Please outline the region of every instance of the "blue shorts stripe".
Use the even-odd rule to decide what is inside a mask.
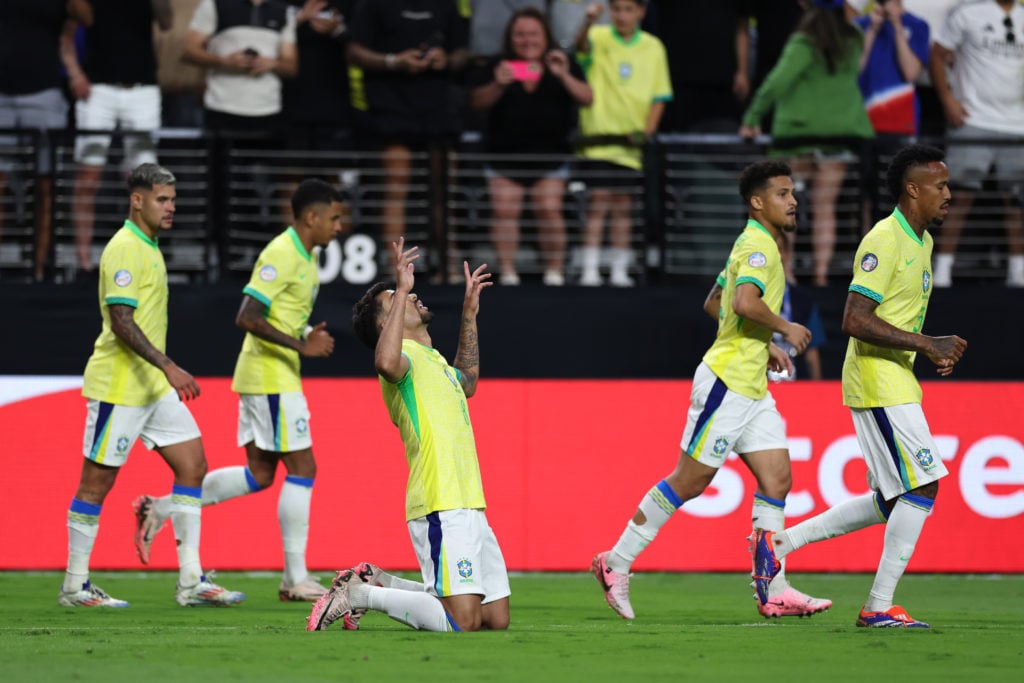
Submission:
[[[270,416],[270,421],[272,426],[275,449],[276,452],[281,452],[281,438],[279,422],[280,408],[280,394],[268,394],[267,397]]]
[[[113,404],[100,401],[98,407],[97,418],[96,422],[90,450],[90,459],[95,460],[99,453],[98,452],[103,441],[104,434],[107,430],[114,406]]]
[[[884,409],[879,407],[869,409],[884,439],[895,469],[899,476],[905,488],[909,489],[913,488],[910,484],[905,466],[901,457],[899,446],[896,440],[893,428]]]
[[[690,442],[687,446],[687,453],[693,455],[693,449],[702,436],[705,428],[713,415],[721,405],[728,389],[722,380],[716,377],[714,384],[709,394],[703,410],[699,416],[692,435]]]
[[[444,587],[442,580],[443,568],[441,564],[442,538],[442,530],[440,517],[438,512],[431,512],[426,517],[429,525],[428,530],[428,540],[430,552],[430,559],[433,567],[435,580],[434,588],[439,597],[445,596]]]

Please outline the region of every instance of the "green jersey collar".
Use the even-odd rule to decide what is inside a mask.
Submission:
[[[126,219],[124,226],[130,230],[146,243],[154,248],[158,248],[158,238],[151,238],[140,228],[130,220]]]
[[[746,226],[747,228],[753,227],[759,229],[763,231],[770,236],[773,236],[769,230],[756,220],[749,217]]]
[[[922,238],[918,236],[911,226],[909,224],[904,216],[898,207],[896,207],[893,212],[893,216],[897,221],[907,235],[917,243],[918,245],[923,246],[924,243]]]
[[[627,46],[633,46],[640,40],[641,34],[641,29],[639,25],[634,29],[633,34],[629,40],[625,40],[621,34],[617,30],[613,24],[610,28],[613,36],[620,44]]]
[[[307,251],[293,226],[289,226],[286,231],[296,248],[306,261],[310,261],[312,257]]]

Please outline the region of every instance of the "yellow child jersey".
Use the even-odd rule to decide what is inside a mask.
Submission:
[[[931,258],[933,243],[931,235],[926,231],[922,239],[918,237],[897,207],[890,216],[878,222],[861,241],[854,263],[854,272],[849,291],[868,297],[878,303],[874,314],[900,330],[917,333],[921,332],[932,287]],[[922,391],[913,371],[916,352],[881,347],[850,337],[842,373],[844,404],[856,408],[882,407],[921,402]]]
[[[268,243],[258,257],[250,281],[242,292],[267,306],[266,319],[273,328],[300,339],[310,317],[319,290],[319,276],[316,259],[306,250],[292,226]],[[297,351],[261,339],[247,332],[234,372],[232,390],[241,394],[275,394],[301,391],[300,357]]]
[[[437,511],[457,509],[482,509],[486,507],[476,451],[474,436],[459,371],[451,367],[437,350],[405,338],[401,352],[410,362],[409,372],[398,382],[393,384],[381,377],[382,394],[392,421],[398,428],[405,445],[409,474],[406,496],[406,520],[412,520]]]
[[[651,103],[671,101],[673,96],[664,46],[658,38],[638,29],[626,43],[613,26],[592,26],[588,33],[591,50],[585,55],[580,55],[580,61],[594,95],[593,103],[588,107],[581,108],[580,119],[581,133],[585,136],[608,135],[627,135],[644,131]],[[586,158],[608,161],[639,170],[642,166],[641,150],[618,145],[584,147],[580,155]]]
[[[763,301],[773,313],[778,314],[781,308],[785,287],[785,279],[781,258],[775,239],[768,229],[751,218],[734,244],[724,270],[717,278],[717,283],[723,290],[716,340],[702,359],[731,391],[756,400],[763,398],[767,392],[767,376],[768,348],[772,335],[771,330],[746,320],[736,314],[731,304],[738,286],[744,283],[754,284],[760,289]]]
[[[134,308],[133,320],[152,345],[163,353],[166,345],[168,288],[166,266],[156,240],[152,239],[130,220],[105,245],[100,261],[99,276],[99,301],[103,326],[85,370],[82,394],[88,398],[119,405],[142,406],[156,402],[171,389],[163,371],[146,361],[120,340],[111,330],[109,305],[125,305]]]

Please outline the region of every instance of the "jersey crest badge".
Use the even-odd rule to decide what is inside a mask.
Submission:
[[[629,79],[632,74],[632,64],[624,62],[619,65],[618,73],[621,79]]]
[[[748,258],[748,265],[755,268],[760,268],[765,266],[767,262],[767,259],[764,253],[760,252],[753,252]]]
[[[872,253],[867,253],[862,259],[860,265],[861,269],[865,272],[871,272],[877,268],[878,264],[878,257]]]
[[[274,281],[277,277],[277,272],[275,267],[271,265],[265,265],[260,269],[259,274],[260,279],[266,282],[270,282]]]
[[[923,292],[925,293],[929,292],[931,285],[931,273],[925,269],[922,276],[922,284]]]
[[[116,272],[114,276],[114,283],[119,287],[127,287],[132,281],[132,274],[127,270],[123,269]]]

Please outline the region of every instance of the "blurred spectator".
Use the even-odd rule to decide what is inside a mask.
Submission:
[[[640,146],[657,131],[666,103],[673,98],[665,50],[660,40],[639,28],[646,9],[646,0],[611,0],[609,7],[611,26],[593,26],[605,8],[599,3],[590,5],[576,42],[577,51],[584,56],[584,69],[594,93],[594,103],[581,112],[580,123],[585,145],[581,152],[586,164],[590,197],[581,254],[583,270],[580,285],[597,287],[603,283],[598,268],[605,221],[610,216],[611,269],[610,285],[628,287],[634,284],[628,272],[631,261],[632,203],[629,189],[642,184],[642,159]]]
[[[185,41],[183,60],[207,68],[204,122],[207,129],[220,133],[235,132],[274,135],[281,131],[282,90],[281,77],[293,77],[299,68],[295,43],[295,19],[287,4],[278,0],[201,0],[195,11]]]
[[[779,315],[788,321],[798,323],[810,330],[812,337],[804,352],[793,357],[794,371],[793,375],[768,371],[768,378],[773,381],[793,381],[798,378],[818,380],[823,378],[820,348],[828,341],[818,305],[811,294],[807,290],[792,283],[786,282],[783,300]],[[785,261],[793,255],[787,243],[795,236],[781,231],[776,240],[782,257],[784,270],[790,271],[792,266]],[[772,342],[787,352],[792,353],[793,346],[787,342],[780,333],[776,332],[772,336]]]
[[[52,172],[49,139],[45,131],[65,128],[67,124],[67,103],[61,91],[60,52],[60,38],[65,21],[71,19],[87,25],[92,22],[92,9],[84,0],[3,0],[0,4],[0,129],[21,129],[41,131],[36,160],[36,204],[35,209],[36,245],[33,276],[37,281],[43,278],[50,247],[51,230]],[[0,159],[0,199],[6,192],[13,166],[8,159]],[[18,140],[4,135],[0,144],[14,146]],[[0,235],[2,235],[3,211],[0,209]]]
[[[299,68],[297,77],[285,81],[283,87],[283,111],[288,130],[289,149],[336,149],[350,145],[351,112],[349,79],[346,52],[348,37],[347,23],[357,0],[289,0],[293,4],[301,6],[296,16],[296,34]]]
[[[734,132],[739,124],[742,107],[750,93],[749,69],[750,45],[749,19],[751,0],[718,0],[712,3],[701,0],[654,0],[651,5],[659,11],[655,31],[665,45],[675,98],[667,106],[661,129],[671,131]]]
[[[755,35],[753,54],[753,76],[751,82],[751,92],[756,91],[778,61],[787,42],[799,23],[805,8],[801,0],[752,0],[751,12],[753,31]],[[763,125],[766,132],[770,132],[771,128],[767,121],[772,117],[769,112]]]
[[[524,8],[534,8],[543,12],[547,4],[547,0],[468,0],[470,6],[469,41],[469,54],[474,57],[481,56],[489,57],[499,54],[502,50],[507,27],[512,17]]]
[[[79,22],[67,21],[61,40],[61,57],[67,74],[70,91],[76,102],[75,120],[77,129],[86,131],[113,130],[152,132],[161,127],[161,94],[157,82],[157,69],[153,41],[154,20],[161,31],[169,30],[172,22],[171,0],[148,0],[126,3],[119,0],[90,0],[94,14],[93,23],[85,29],[85,50],[80,64],[76,50],[75,37]],[[78,271],[90,274],[95,266],[92,256],[95,200],[111,143],[111,135],[78,135],[75,142],[76,169],[71,203]],[[157,163],[154,141],[150,135],[125,135],[122,168],[125,177],[142,163]],[[124,59],[125,54],[133,55],[133,59]]]
[[[774,107],[775,114],[771,155],[791,155],[790,163],[798,183],[811,182],[810,198],[812,219],[813,283],[817,286],[826,286],[836,238],[836,204],[848,164],[856,158],[849,150],[855,139],[874,137],[857,82],[863,42],[861,31],[847,20],[843,0],[815,0],[801,20],[797,30],[788,41],[781,57],[753,97],[740,129],[740,135],[751,138],[760,134],[760,122],[764,114]],[[794,281],[790,271],[786,279]]]
[[[444,159],[439,144],[455,137],[459,131],[457,112],[453,111],[449,77],[450,72],[462,70],[467,60],[467,24],[454,0],[359,0],[350,24],[349,61],[362,69],[368,116],[363,120],[367,129],[358,133],[382,151],[386,185],[383,207],[382,242],[386,245],[396,241],[405,232],[405,203],[408,195],[413,148],[430,150],[432,176],[441,177]],[[441,229],[439,216],[433,216],[435,229]],[[440,209],[442,201],[435,201],[433,207]]]
[[[587,19],[587,8],[592,4],[599,4],[607,8],[607,0],[598,0],[596,3],[592,0],[548,0],[548,16],[553,35],[557,45],[568,52],[572,51],[581,27]],[[609,12],[605,11],[591,24],[605,26],[610,24]]]
[[[942,105],[935,91],[930,75],[930,68],[925,68],[917,80],[917,92],[920,106],[919,131],[920,136],[942,136],[945,132],[945,117]],[[929,27],[930,39],[933,43],[935,37],[949,12],[960,0],[904,0],[903,4],[906,11],[926,21]]]
[[[855,22],[864,32],[864,50],[862,55],[859,83],[869,117],[876,132],[882,134],[917,135],[919,106],[914,84],[927,65],[929,58],[929,28],[925,21],[903,10],[903,0],[877,0],[869,15],[856,18]]]
[[[950,184],[954,189],[954,201],[938,237],[938,252],[934,260],[934,286],[950,287],[955,255],[966,217],[982,184],[992,170],[1005,205],[1005,221],[1009,254],[1007,284],[1013,287],[1024,287],[1024,232],[1020,204],[1024,196],[1024,146],[1020,146],[1024,133],[1024,7],[1016,0],[978,0],[954,6],[936,37],[932,47],[931,74],[937,93],[944,107],[949,128],[947,133],[948,147],[946,161],[950,171]],[[952,68],[952,82],[947,78],[946,65]],[[981,140],[975,144],[959,144],[976,139]]]
[[[543,13],[532,8],[517,11],[507,25],[502,56],[491,59],[474,80],[469,102],[474,109],[488,110],[486,152],[498,155],[510,154],[567,155],[571,152],[569,136],[576,126],[578,105],[589,106],[593,99],[592,90],[583,78],[582,68],[555,45]],[[531,206],[538,225],[538,238],[545,267],[543,284],[557,286],[564,284],[564,262],[566,247],[566,227],[562,210],[568,167],[564,159],[523,161],[498,158],[486,169],[492,209],[491,237],[498,257],[500,284],[519,285],[516,262],[520,236],[520,219],[526,190],[530,192]]]
[[[154,42],[157,58],[157,81],[161,89],[163,127],[178,128],[203,128],[202,96],[205,85],[205,70],[195,65],[182,62],[185,37],[194,14],[200,0],[170,0],[173,14],[172,26],[169,30],[155,32]]]

